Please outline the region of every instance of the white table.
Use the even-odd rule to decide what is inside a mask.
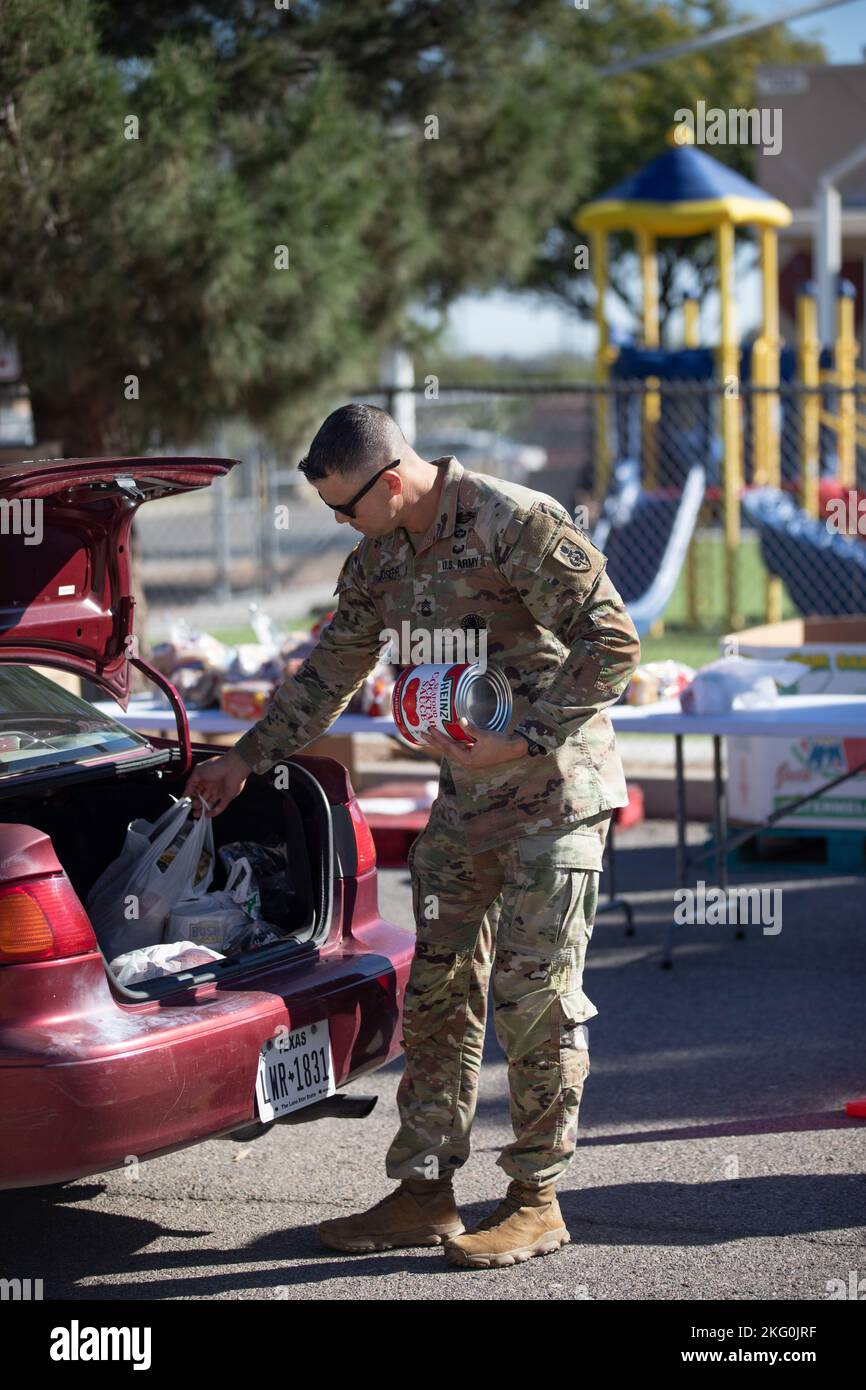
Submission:
[[[724,714],[702,716],[683,713],[678,698],[641,706],[614,706],[610,711],[616,732],[673,734],[675,741],[676,777],[675,787],[677,832],[676,869],[677,888],[687,888],[687,873],[690,866],[711,858],[715,860],[717,882],[722,889],[727,890],[727,854],[797,808],[866,768],[866,758],[846,773],[781,807],[761,822],[728,837],[726,790],[722,775],[721,739],[730,736],[866,738],[866,696],[813,695],[781,697],[777,706],[760,709],[736,709]],[[712,735],[714,755],[714,843],[712,849],[689,857],[686,845],[686,798],[682,738],[689,735]],[[627,932],[633,935],[633,917],[629,903],[616,897],[615,881],[614,826],[610,823],[609,899],[599,910],[622,909],[627,917]],[[673,920],[666,927],[661,965],[666,969],[672,965]],[[735,937],[743,939],[745,932],[738,926]]]
[[[716,737],[754,735],[804,737],[835,735],[841,737],[866,737],[866,696],[813,695],[780,697],[778,705],[769,708],[733,710],[725,714],[699,716],[686,714],[681,710],[678,698],[641,706],[615,705],[610,711],[617,732],[685,734],[702,734]]]
[[[866,696],[783,696],[777,706],[763,709],[743,709],[717,715],[699,716],[683,713],[677,698],[641,706],[614,705],[609,711],[617,733],[670,734],[675,738],[677,847],[676,852],[677,888],[686,888],[688,868],[707,859],[714,859],[719,886],[727,889],[727,856],[732,850],[795,809],[866,768],[866,760],[853,769],[772,813],[767,819],[728,838],[726,792],[722,774],[721,739],[728,736],[842,737],[866,739]],[[686,843],[686,798],[682,739],[689,735],[708,735],[713,738],[715,791],[714,844],[711,850],[688,857]],[[138,732],[151,733],[173,729],[176,721],[169,705],[149,697],[134,697],[126,714],[112,701],[102,702],[96,707]],[[244,733],[255,722],[235,719],[217,709],[187,710],[191,734]],[[392,717],[343,714],[330,727],[329,734],[396,733]],[[608,840],[608,899],[598,911],[622,910],[626,914],[628,934],[634,934],[631,904],[616,895],[614,828],[612,820]],[[672,965],[673,921],[666,928],[661,965],[667,969]],[[735,935],[745,936],[740,927]]]
[[[609,711],[617,732],[712,735],[716,737],[749,735],[866,737],[866,696],[785,696],[776,707],[758,710],[736,710],[724,715],[698,716],[684,714],[676,699],[640,706],[613,705]],[[133,697],[126,713],[113,701],[100,701],[95,707],[136,731],[154,733],[175,727],[175,718],[169,704],[150,697]],[[255,721],[239,720],[217,709],[186,709],[191,732],[229,734],[246,732]],[[346,734],[396,733],[396,728],[391,714],[373,717],[361,714],[341,714],[327,732]]]
[[[97,709],[138,732],[156,734],[173,731],[176,727],[175,715],[168,703],[149,697],[132,697],[126,713],[113,701],[102,701],[95,704]],[[186,709],[191,734],[235,734],[239,737],[253,726],[254,721],[240,720],[224,713],[221,709]],[[358,714],[341,714],[326,732],[335,735],[396,733],[395,725],[391,715],[374,717]]]

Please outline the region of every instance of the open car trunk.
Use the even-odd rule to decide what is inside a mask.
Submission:
[[[134,998],[150,997],[188,986],[191,978],[228,979],[286,957],[314,950],[329,935],[333,885],[333,841],[330,806],[321,786],[307,768],[290,762],[289,788],[278,791],[270,779],[251,775],[242,793],[213,822],[217,866],[210,892],[223,888],[227,876],[219,858],[219,848],[236,840],[286,847],[291,891],[266,920],[279,932],[279,941],[247,949],[182,973],[136,982],[125,991],[108,971],[115,989]],[[56,781],[51,787],[11,788],[0,800],[0,822],[30,825],[50,836],[57,857],[83,904],[99,875],[120,854],[129,822],[139,817],[154,822],[182,793],[186,779],[163,768],[124,773],[121,777],[113,768],[70,786]],[[210,753],[195,752],[196,762]]]

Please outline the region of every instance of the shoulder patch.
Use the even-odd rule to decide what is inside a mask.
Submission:
[[[504,545],[503,563],[520,566],[531,571],[536,571],[555,543],[568,519],[563,509],[555,509],[547,503],[541,502],[532,507],[531,511],[519,513],[513,517],[503,537]]]
[[[569,538],[564,538],[559,541],[554,552],[555,557],[559,559],[576,571],[582,573],[588,572],[592,567],[590,558],[584,549]]]

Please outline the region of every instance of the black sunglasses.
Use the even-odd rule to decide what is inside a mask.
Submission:
[[[327,506],[333,510],[351,518],[355,516],[355,505],[375,484],[384,472],[399,466],[401,459],[396,459],[383,467],[345,504],[337,505],[325,502]],[[305,472],[302,462],[299,466]]]

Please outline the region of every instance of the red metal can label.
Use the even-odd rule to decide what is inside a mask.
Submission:
[[[507,724],[511,711],[511,692],[503,676],[489,666],[482,672],[477,663],[421,664],[405,669],[395,683],[392,706],[398,734],[410,747],[422,746],[424,736],[434,729],[457,742],[473,743],[472,730],[461,727],[460,718],[464,715],[476,729],[499,731]]]

